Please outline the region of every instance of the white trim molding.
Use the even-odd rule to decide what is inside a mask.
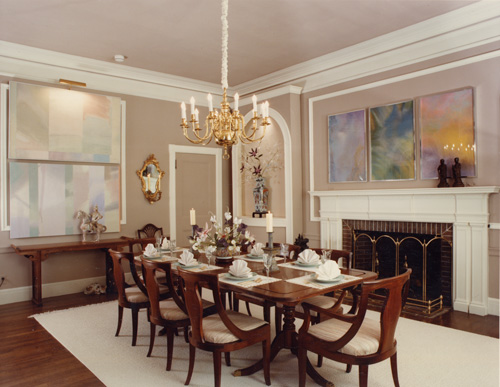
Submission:
[[[489,268],[488,237],[489,207],[489,195],[500,192],[500,187],[496,186],[485,187],[402,189],[378,190],[354,190],[310,192],[311,197],[320,199],[321,246],[337,248],[342,246],[342,219],[419,222],[453,223],[453,309],[479,315],[487,315],[490,307],[488,297]]]
[[[121,174],[120,178],[121,186],[121,199],[120,220],[120,224],[127,224],[126,209],[126,101],[121,100],[121,149],[120,170]]]
[[[170,224],[170,236],[172,239],[176,239],[176,162],[176,154],[179,153],[200,154],[211,155],[215,156],[216,164],[216,215],[218,219],[222,219],[223,209],[223,203],[222,199],[223,195],[222,174],[222,148],[214,148],[199,146],[185,146],[170,144],[169,147],[169,167],[170,171],[169,178],[169,202]]]
[[[7,140],[8,120],[7,105],[9,85],[1,83],[0,86],[0,147],[1,145],[0,154],[0,207],[1,211],[0,218],[1,231],[10,231],[10,227],[8,217],[8,193],[7,170],[8,148]]]

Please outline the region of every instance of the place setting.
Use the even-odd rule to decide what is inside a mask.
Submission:
[[[286,262],[278,265],[280,266],[307,271],[316,271],[317,269],[323,262],[322,257],[313,250],[309,249],[306,249],[299,254],[296,261]]]
[[[175,266],[180,267],[186,270],[199,272],[200,271],[212,270],[221,269],[221,268],[217,266],[213,266],[209,264],[202,263],[195,259],[193,253],[186,249],[183,249],[181,254],[177,260],[174,264]]]
[[[143,252],[142,256],[146,259],[150,260],[154,260],[169,261],[175,259],[175,258],[167,256],[166,254],[162,254],[152,243],[148,243],[150,244],[147,244]],[[141,257],[137,257],[138,260]]]
[[[251,287],[268,283],[279,281],[282,279],[266,276],[260,275],[255,272],[252,272],[248,265],[246,261],[242,259],[237,259],[232,262],[227,273],[219,274],[219,281],[234,284],[243,287]]]
[[[327,260],[323,263],[319,263],[313,274],[309,274],[304,276],[287,280],[287,282],[318,288],[325,288],[340,284],[346,283],[358,279],[357,277],[348,275],[342,274],[340,269],[338,263],[332,260]]]

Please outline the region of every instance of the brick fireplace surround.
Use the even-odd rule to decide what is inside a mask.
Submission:
[[[321,246],[325,248],[343,249],[343,220],[367,220],[395,222],[442,223],[453,223],[452,305],[455,310],[481,315],[488,315],[488,225],[489,221],[488,198],[490,194],[500,192],[500,187],[485,187],[401,189],[385,190],[363,190],[319,191],[311,192],[312,197],[319,197],[319,209],[321,229]]]

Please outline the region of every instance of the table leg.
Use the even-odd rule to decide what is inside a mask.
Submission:
[[[40,252],[38,252],[34,255],[27,255],[26,257],[31,260],[32,266],[32,302],[36,305],[41,306],[42,304],[42,257]]]
[[[110,254],[107,248],[102,250],[106,251],[105,252],[106,280],[106,293],[108,294],[115,293],[117,292],[115,283],[114,279],[113,268],[113,262]]]

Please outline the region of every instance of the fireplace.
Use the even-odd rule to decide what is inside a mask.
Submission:
[[[399,222],[412,224],[419,223],[428,224],[432,223],[449,224],[454,226],[446,232],[452,236],[452,256],[450,265],[451,279],[451,306],[456,310],[481,315],[488,315],[488,245],[488,230],[489,214],[488,203],[489,195],[500,191],[500,187],[493,186],[489,187],[466,187],[402,189],[320,191],[310,192],[311,198],[310,214],[316,215],[315,205],[319,204],[319,216],[313,216],[312,220],[320,221],[320,246],[326,248],[343,249],[343,220]]]
[[[405,309],[429,316],[440,311],[445,307],[452,307],[452,251],[453,225],[448,223],[400,222],[343,220],[343,250],[353,251],[353,268],[377,272],[379,279],[399,275],[408,268],[412,269],[408,299]]]

